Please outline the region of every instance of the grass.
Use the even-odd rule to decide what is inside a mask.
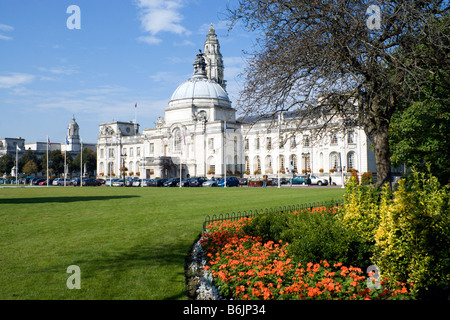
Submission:
[[[342,198],[343,190],[339,188],[305,188],[299,189],[277,188],[129,188],[87,187],[81,188],[47,187],[41,188],[0,188],[0,299],[149,299],[153,300],[174,299],[185,299],[184,259],[195,239],[201,231],[203,221],[206,215],[253,209],[271,208],[276,206]],[[65,284],[70,275],[66,271],[69,265],[78,265],[81,271],[81,290],[69,290]]]

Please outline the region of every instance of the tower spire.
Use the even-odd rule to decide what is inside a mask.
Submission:
[[[206,39],[204,46],[204,56],[206,64],[206,74],[209,79],[214,81],[220,84],[226,91],[226,82],[224,79],[224,71],[223,58],[220,52],[220,45],[212,23],[211,24]]]

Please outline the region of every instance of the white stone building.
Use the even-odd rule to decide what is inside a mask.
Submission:
[[[375,172],[375,162],[367,138],[362,129],[356,128],[349,130],[346,134],[330,132],[320,139],[314,134],[314,128],[319,124],[311,122],[294,129],[295,121],[287,121],[290,115],[285,113],[283,121],[273,120],[260,120],[256,122],[244,122],[236,118],[236,112],[226,91],[226,82],[223,78],[224,67],[219,43],[212,25],[204,45],[204,53],[197,54],[193,76],[176,88],[168,103],[164,116],[158,119],[155,128],[139,130],[139,125],[131,122],[113,122],[101,124],[97,146],[97,172],[102,177],[120,176],[120,167],[126,167],[128,176],[136,176],[142,178],[162,178],[195,176],[220,177],[231,174],[239,176],[246,175],[259,177],[265,174],[275,178],[280,173],[281,177],[290,177],[296,172],[300,173],[304,170],[318,175],[330,176],[330,169],[337,170],[332,175],[334,181],[339,184],[341,180],[340,169],[355,168],[360,173],[368,171]]]

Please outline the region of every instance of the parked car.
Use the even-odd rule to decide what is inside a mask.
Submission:
[[[220,179],[212,178],[209,180],[207,180],[202,183],[202,187],[217,187],[217,184],[219,180]]]
[[[151,180],[149,179],[143,179],[142,184],[143,187],[149,187],[151,182]]]
[[[226,180],[226,186],[228,187],[239,186],[239,179],[236,177],[227,177]],[[224,187],[225,180],[223,177],[218,183],[218,187]]]
[[[141,186],[142,180],[140,179],[136,180],[134,180],[132,184],[133,187],[137,187]]]
[[[189,179],[183,179],[181,182],[181,187],[189,187]],[[177,187],[180,187],[180,181],[177,182]]]
[[[100,184],[96,179],[86,178],[82,180],[82,185],[85,186],[99,186]]]
[[[167,180],[168,179],[153,179],[151,183],[151,186],[154,187],[162,187]]]
[[[41,181],[37,184],[41,186],[46,186],[47,184],[47,180],[45,179],[44,178],[43,181]],[[51,184],[52,186],[53,179],[49,179],[48,181],[50,186]]]
[[[133,186],[134,181],[138,181],[140,179],[136,178],[133,178],[129,177],[125,179],[125,184],[127,187],[132,186]]]
[[[58,178],[54,180],[53,179],[52,185],[57,186],[64,186],[64,178]],[[66,182],[66,186],[73,185],[73,184],[72,180],[67,179],[65,180]]]
[[[248,178],[240,178],[239,181],[239,185],[247,185],[248,183]]]
[[[163,183],[163,186],[166,187],[176,187],[178,182],[180,181],[180,178],[172,178]]]
[[[194,177],[189,180],[189,186],[192,187],[202,187],[203,182],[207,181],[208,180],[204,177]]]
[[[323,185],[328,185],[328,179],[326,178],[322,178],[314,176],[310,176],[310,184],[316,184],[320,186]]]
[[[113,182],[112,186],[115,187],[124,186],[124,181],[120,179],[115,179]]]
[[[310,179],[307,178],[307,176],[295,176],[289,181],[293,184],[310,184]]]

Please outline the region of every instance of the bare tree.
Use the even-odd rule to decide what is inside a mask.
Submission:
[[[307,117],[326,117],[323,127],[333,123],[333,119],[345,119],[339,123],[361,126],[373,144],[379,186],[390,181],[390,159],[388,134],[390,119],[400,102],[419,92],[429,79],[430,69],[423,67],[422,58],[415,49],[419,44],[425,42],[443,54],[441,63],[448,64],[449,40],[445,31],[449,27],[448,23],[435,23],[448,15],[448,1],[427,0],[381,1],[339,0],[241,0],[236,8],[228,8],[231,27],[239,23],[248,30],[260,34],[245,71],[245,84],[237,106],[246,114],[257,115],[274,115],[280,111],[298,112],[297,121]],[[324,100],[318,101],[319,96]]]

